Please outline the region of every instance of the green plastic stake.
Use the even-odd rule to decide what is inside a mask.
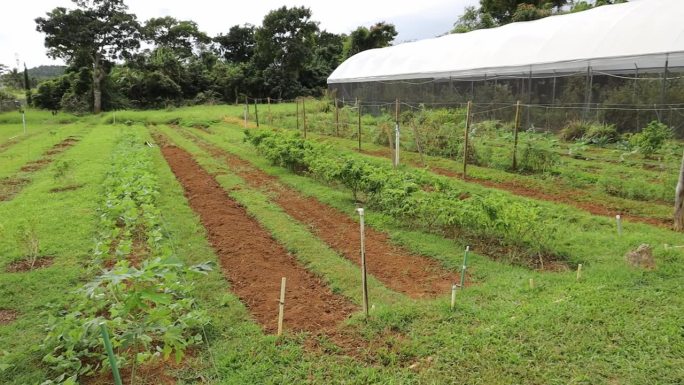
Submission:
[[[113,374],[115,385],[122,385],[122,381],[120,375],[116,362],[116,359],[114,355],[113,350],[111,343],[105,324],[101,322],[100,327],[101,333],[103,338],[105,347]]]
[[[460,280],[460,286],[462,290],[464,289],[465,277],[465,275],[467,267],[467,259],[469,250],[469,246],[466,246],[463,262]]]

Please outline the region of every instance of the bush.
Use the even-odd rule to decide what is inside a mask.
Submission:
[[[562,129],[559,134],[560,138],[565,141],[575,141],[580,139],[584,136],[587,131],[587,126],[584,122],[580,121],[572,121]]]
[[[590,124],[582,139],[587,143],[599,145],[604,145],[609,143],[613,143],[617,142],[620,137],[615,126],[616,125],[602,124]]]
[[[522,172],[533,173],[544,173],[551,172],[555,166],[559,163],[560,157],[556,152],[538,148],[529,143],[528,142],[519,161],[518,170]]]
[[[657,121],[652,121],[640,132],[633,135],[630,139],[630,144],[638,149],[638,151],[648,157],[659,151],[665,143],[667,139],[670,139],[673,135],[672,129],[664,124]]]

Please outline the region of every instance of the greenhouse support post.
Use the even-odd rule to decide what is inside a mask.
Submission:
[[[528,89],[527,100],[528,108],[526,110],[526,128],[532,127],[531,126],[532,122],[531,121],[531,108],[528,107],[533,103],[532,102],[532,70],[530,69],[528,76]]]
[[[660,98],[661,108],[665,107],[665,106],[667,102],[667,84],[669,68],[669,54],[666,54],[666,58],[663,75],[662,80],[661,89],[661,93]],[[665,113],[664,115],[663,113],[663,121],[664,119]]]
[[[470,125],[471,115],[472,101],[468,101],[467,105],[466,116],[465,126],[464,133],[464,138],[463,161],[463,179],[465,180],[467,177],[467,170],[468,148],[468,140]]]

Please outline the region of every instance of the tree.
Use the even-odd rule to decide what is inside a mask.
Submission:
[[[311,20],[311,12],[309,8],[303,7],[288,8],[284,6],[270,12],[265,16],[261,27],[256,30],[255,37],[256,45],[255,58],[256,64],[261,71],[264,80],[263,86],[274,94],[286,98],[294,97],[301,92],[300,71],[309,64],[313,56],[314,43],[319,24]]]
[[[5,65],[1,63],[0,64],[0,76],[1,76],[7,71],[8,67]]]
[[[243,26],[236,25],[232,27],[226,35],[220,34],[213,39],[218,45],[218,53],[226,60],[233,63],[247,63],[253,58],[256,43],[255,36],[255,27],[249,23]]]
[[[24,64],[24,74],[23,72],[24,78],[24,87],[26,95],[26,101],[29,106],[32,105],[31,84],[29,77],[28,70],[25,63]]]
[[[463,15],[459,17],[452,30],[451,33],[464,33],[479,29],[494,28],[497,24],[489,13],[482,13],[481,10],[473,6],[466,7]]]
[[[532,6],[537,9],[548,9],[552,8],[559,9],[569,3],[569,0],[480,0],[480,12],[489,14],[500,25],[506,24],[514,21],[514,16],[519,7],[524,4],[523,10],[530,10]]]
[[[140,42],[140,29],[135,15],[126,12],[127,7],[122,0],[72,0],[78,7],[72,11],[62,7],[58,7],[47,13],[47,17],[42,17],[35,19],[38,31],[46,34],[45,43],[49,57],[65,59],[68,63],[80,58],[89,64],[92,74],[93,113],[100,113],[102,108],[102,83],[106,76],[104,62],[130,57],[131,52],[139,48]]]
[[[164,17],[148,19],[142,30],[144,39],[160,47],[165,47],[170,49],[183,59],[191,57],[195,51],[200,51],[204,49],[204,45],[208,44],[212,41],[205,33],[200,31],[196,23],[192,21],[181,21],[169,16]]]
[[[381,48],[389,46],[396,36],[397,32],[395,27],[392,23],[379,22],[369,28],[362,26],[351,32],[348,38],[346,53],[345,57],[349,57],[366,50],[377,48]]]

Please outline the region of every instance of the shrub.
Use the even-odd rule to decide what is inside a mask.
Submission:
[[[640,132],[633,135],[630,139],[630,144],[638,148],[638,151],[648,157],[659,151],[665,143],[667,139],[670,139],[673,135],[672,129],[664,124],[657,121],[652,121]]]
[[[520,172],[535,173],[544,173],[551,172],[555,166],[559,163],[560,157],[556,152],[538,148],[529,143],[528,142],[523,152],[518,165],[518,169]]]
[[[587,131],[587,126],[584,122],[576,120],[578,121],[572,121],[565,126],[559,133],[560,138],[565,141],[573,141],[581,139]]]
[[[616,125],[602,124],[591,124],[588,128],[582,139],[587,143],[599,145],[604,145],[609,143],[613,143],[617,142],[620,137],[615,126]]]

